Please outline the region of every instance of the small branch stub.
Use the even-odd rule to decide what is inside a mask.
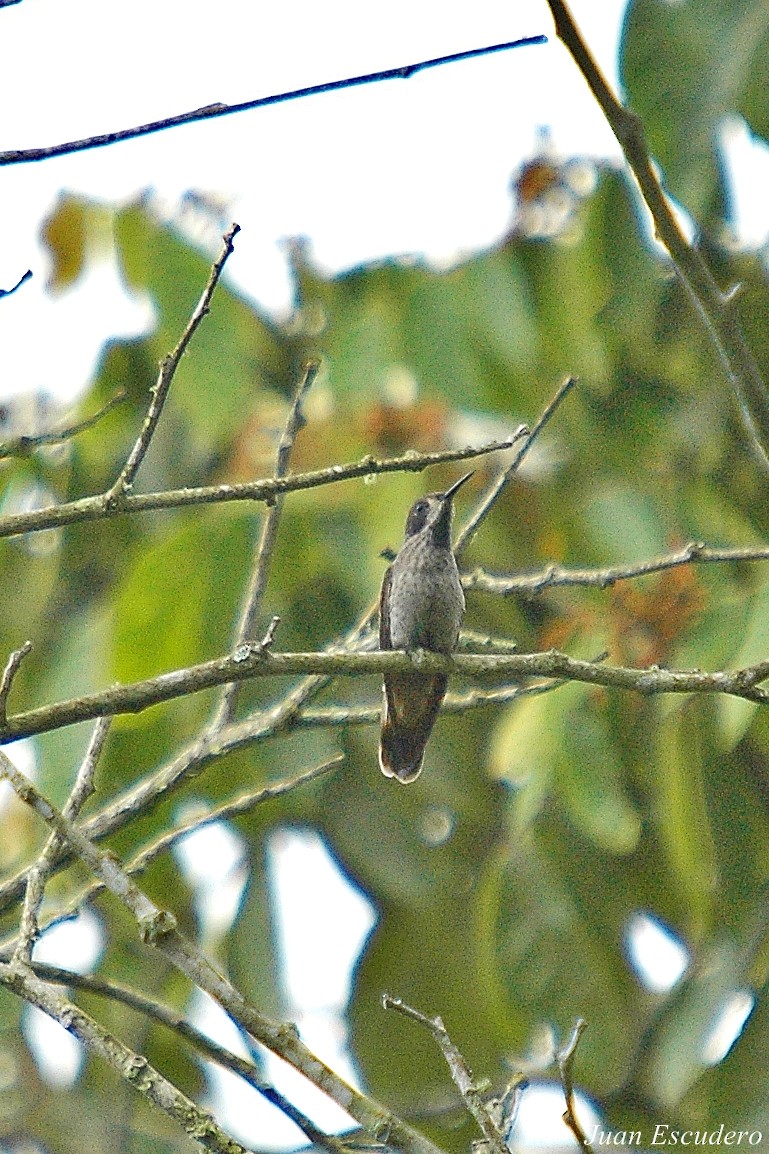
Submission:
[[[557,1052],[556,1057],[566,1104],[566,1108],[562,1116],[565,1124],[573,1134],[580,1148],[584,1151],[590,1151],[592,1148],[576,1115],[573,1076],[573,1065],[576,1052],[580,1039],[587,1025],[584,1019],[578,1018],[569,1038],[565,1045]]]

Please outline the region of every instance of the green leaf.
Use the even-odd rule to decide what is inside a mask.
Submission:
[[[642,117],[653,155],[662,165],[665,181],[673,195],[694,215],[709,223],[724,212],[724,195],[717,151],[717,135],[724,117],[741,111],[756,132],[767,134],[766,61],[769,50],[769,17],[764,0],[702,0],[698,3],[661,3],[657,0],[633,0],[626,17],[621,54],[623,82],[631,108]]]

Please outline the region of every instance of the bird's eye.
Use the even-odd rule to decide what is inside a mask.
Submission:
[[[426,501],[419,501],[414,508],[414,513],[421,514],[427,511],[428,506]]]

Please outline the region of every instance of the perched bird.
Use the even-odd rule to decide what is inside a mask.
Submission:
[[[451,541],[454,494],[472,475],[471,471],[444,492],[428,494],[415,503],[408,514],[403,545],[384,576],[380,601],[380,649],[413,651],[421,649],[449,655],[456,649],[465,603]],[[446,674],[426,674],[416,671],[386,674],[384,678],[384,703],[379,752],[380,767],[385,775],[406,783],[415,780],[422,768],[425,748],[446,691]]]

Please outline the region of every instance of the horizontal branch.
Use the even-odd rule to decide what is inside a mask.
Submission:
[[[315,653],[273,653],[258,645],[243,645],[232,655],[154,677],[15,714],[0,729],[0,742],[12,741],[98,717],[141,712],[152,706],[223,684],[256,678],[308,675],[329,677],[375,675],[410,672],[459,674],[473,680],[490,677],[510,681],[538,678],[574,680],[616,689],[632,690],[647,695],[663,693],[724,693],[762,704],[769,700],[769,691],[760,688],[760,683],[769,677],[769,660],[738,671],[671,670],[654,666],[640,669],[608,665],[577,659],[555,650],[525,654],[458,654],[453,657],[422,651],[410,655],[403,652]]]
[[[0,153],[0,167],[49,159],[54,157],[97,148],[187,124],[199,122],[335,91],[395,79],[409,79],[420,71],[521,47],[546,43],[546,36],[539,35],[464,51],[406,65],[352,77],[335,80],[234,104],[215,103],[193,110],[126,129],[118,130],[48,147],[11,150]]]
[[[697,564],[762,561],[769,560],[769,546],[722,548],[710,548],[699,542],[692,541],[678,550],[649,559],[623,565],[599,568],[568,568],[552,563],[543,570],[530,574],[493,575],[479,568],[461,578],[465,589],[505,595],[521,592],[536,594],[550,588],[566,586],[585,586],[607,588],[620,581],[638,578],[693,563]]]
[[[222,484],[142,494],[127,494],[117,498],[111,493],[99,494],[31,511],[0,517],[0,538],[64,527],[77,523],[97,521],[124,514],[173,509],[237,501],[271,502],[284,493],[305,490],[341,481],[394,472],[421,472],[431,466],[454,461],[462,461],[508,449],[529,432],[523,425],[507,439],[489,442],[481,446],[427,453],[408,452],[398,457],[378,459],[368,455],[358,461],[280,478],[276,477],[238,484]]]

